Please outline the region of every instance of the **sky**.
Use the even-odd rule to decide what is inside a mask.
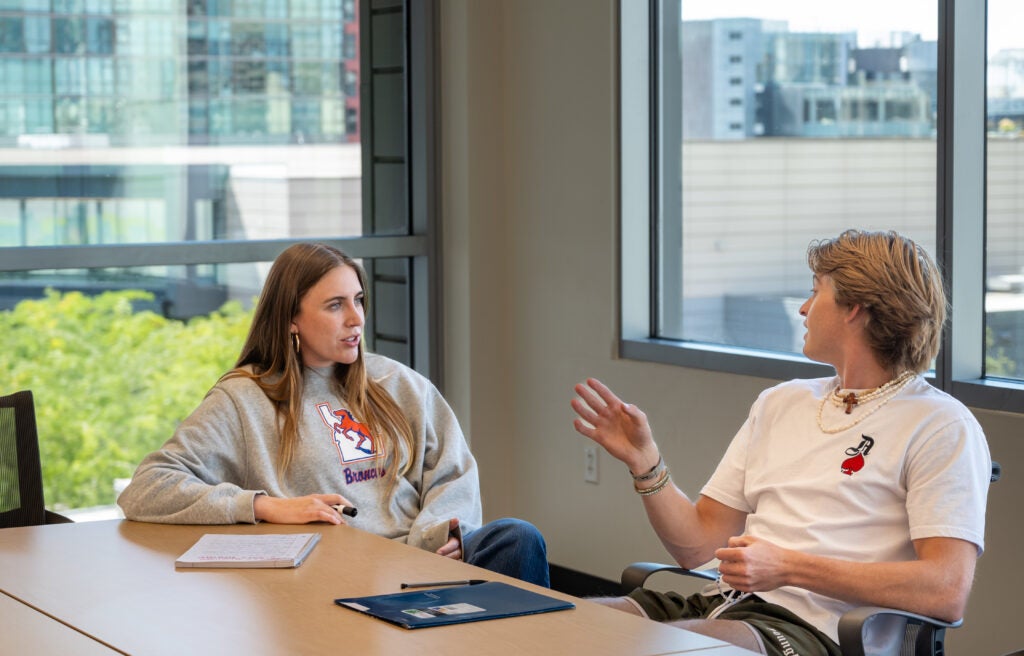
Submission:
[[[747,17],[788,21],[790,31],[857,31],[860,46],[888,46],[890,33],[910,32],[920,34],[924,40],[937,40],[937,0],[682,0],[683,20],[692,20],[726,17]],[[988,49],[990,55],[1004,48],[1024,48],[1024,0],[989,0],[989,20]]]

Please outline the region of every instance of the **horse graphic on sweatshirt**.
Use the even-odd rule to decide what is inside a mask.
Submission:
[[[356,419],[348,409],[332,410],[329,403],[317,404],[317,408],[324,422],[331,430],[332,439],[339,450],[343,462],[347,463],[371,458],[375,456],[373,438],[368,427]]]

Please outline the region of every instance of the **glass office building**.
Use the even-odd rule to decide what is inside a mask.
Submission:
[[[354,0],[0,0],[0,247],[97,245],[352,236],[362,233],[358,18]],[[130,271],[68,269],[0,274],[0,309],[9,308],[22,299],[41,296],[46,288],[89,291],[122,287],[149,289],[167,317],[184,318],[209,312],[231,297],[249,301],[263,278],[260,270],[228,272],[226,267],[204,265],[185,268],[138,267]]]
[[[240,144],[337,143],[358,141],[358,69],[356,9],[352,0],[0,0],[0,143],[3,147],[56,148],[72,146],[158,146],[192,144]]]

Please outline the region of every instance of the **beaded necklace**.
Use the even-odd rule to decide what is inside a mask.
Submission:
[[[819,405],[817,416],[817,423],[822,431],[829,434],[839,433],[855,426],[885,406],[911,380],[916,376],[913,371],[905,371],[898,376],[885,384],[866,393],[859,395],[852,391],[842,395],[838,381],[835,387],[823,397]],[[851,414],[854,406],[860,405],[876,399],[882,400],[873,406],[866,412],[856,417],[852,422],[836,427],[826,427],[822,419],[826,401],[830,400],[834,406],[839,407],[846,406],[845,414]]]

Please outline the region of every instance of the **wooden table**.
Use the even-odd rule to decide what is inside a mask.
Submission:
[[[77,656],[116,656],[116,651],[91,638],[63,624],[27,605],[0,592],[0,654],[73,654]]]
[[[697,652],[703,656],[737,656],[751,653],[697,634],[653,622],[409,547],[347,526],[304,525],[173,526],[116,520],[0,530],[0,634],[0,651],[8,653],[7,645],[38,646],[31,652],[89,654],[116,651],[133,654],[329,654],[390,655],[621,654],[635,656]],[[409,631],[333,604],[335,598],[397,592],[402,581],[457,580],[471,578],[500,580],[577,603],[574,610]],[[304,564],[294,569],[175,569],[174,560],[205,533],[294,533],[318,531],[323,537]]]

